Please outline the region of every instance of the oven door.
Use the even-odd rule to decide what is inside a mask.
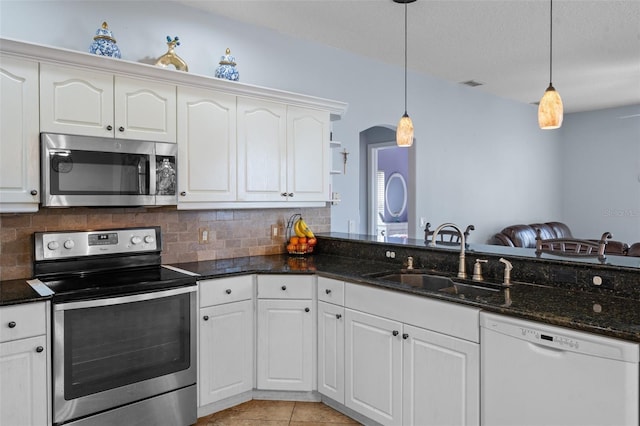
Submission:
[[[54,305],[53,362],[54,390],[54,423],[59,423],[131,403],[179,389],[196,383],[196,285],[154,292],[104,299],[65,303]]]

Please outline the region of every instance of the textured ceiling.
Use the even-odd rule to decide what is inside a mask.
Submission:
[[[418,0],[408,5],[408,60],[410,69],[457,83],[472,80],[485,83],[475,89],[526,103],[538,102],[549,82],[549,0]],[[566,112],[585,111],[640,103],[640,0],[555,0],[553,4],[553,84],[561,95]],[[386,0],[174,0],[187,5],[240,21],[270,28],[285,34],[336,47],[388,63],[403,65],[404,21],[404,6]]]

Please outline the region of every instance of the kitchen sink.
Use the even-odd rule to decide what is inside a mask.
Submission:
[[[426,270],[416,270],[402,269],[402,270],[379,272],[381,273],[368,274],[367,277],[398,283],[413,288],[456,295],[461,298],[475,299],[479,297],[485,297],[498,294],[503,290],[501,285],[474,281],[441,275],[434,271]]]
[[[423,274],[406,274],[399,273],[395,274],[390,274],[376,277],[383,280],[391,281],[417,288],[428,290],[437,291],[444,288],[452,286],[453,282],[450,278],[442,276]]]

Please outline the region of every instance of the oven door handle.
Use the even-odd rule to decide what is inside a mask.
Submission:
[[[106,306],[156,299],[178,295],[197,291],[197,285],[184,287],[154,292],[150,292],[138,294],[101,299],[97,299],[84,301],[54,304],[54,310],[59,311]]]

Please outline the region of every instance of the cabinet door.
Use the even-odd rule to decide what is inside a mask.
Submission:
[[[345,318],[345,405],[350,408],[382,424],[391,425],[399,425],[402,421],[402,394],[402,323],[385,319],[380,317],[346,309]]]
[[[180,203],[189,202],[235,201],[237,196],[236,185],[236,97],[210,90],[181,87],[178,90],[178,146],[179,150],[178,161]]]
[[[237,134],[238,138],[238,199],[244,201],[286,201],[287,197],[286,181],[287,177],[286,132],[286,105],[246,98],[238,98],[237,118],[238,122]]]
[[[403,425],[479,425],[479,345],[477,344],[420,328],[404,325],[403,368]]]
[[[312,378],[313,324],[312,317],[313,313],[311,300],[284,300],[270,299],[268,300],[258,300],[258,337],[257,360],[257,384],[259,389],[277,390],[312,391]]]
[[[198,384],[199,388],[199,406],[203,406],[240,393],[251,390],[253,386],[253,302],[248,300],[200,309],[199,376]]]
[[[129,139],[148,140],[156,142],[176,142],[176,86],[169,84],[138,79],[116,76],[115,81],[114,102],[116,137]]]
[[[61,133],[94,136],[113,137],[115,125],[114,120],[113,75],[93,70],[89,71],[56,65],[41,63],[40,68],[40,128],[42,132]]]
[[[44,335],[30,338],[11,341],[0,344],[0,425],[46,425],[48,421],[48,411],[50,407],[47,396],[47,362],[46,337]]]
[[[344,337],[344,308],[342,307],[323,302],[318,302],[318,392],[344,405],[344,346],[345,342]]]
[[[39,177],[39,160],[38,63],[5,56],[1,56],[0,61],[0,138],[0,213],[9,212],[37,212],[40,198]]]
[[[330,140],[329,133],[329,112],[289,106],[287,110],[287,191],[292,201],[327,201],[329,197],[329,144]]]

